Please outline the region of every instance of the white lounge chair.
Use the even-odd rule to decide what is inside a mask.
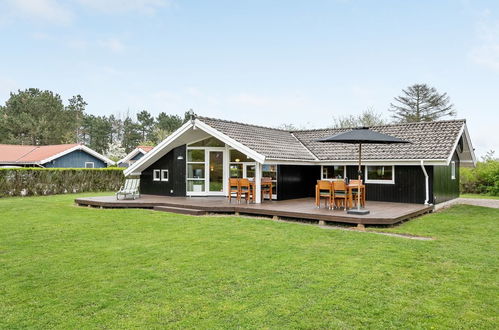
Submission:
[[[124,184],[116,194],[116,199],[119,200],[119,196],[123,196],[123,200],[127,198],[127,196],[131,196],[134,200],[140,197],[139,187],[140,183],[140,179],[126,179],[126,180]]]

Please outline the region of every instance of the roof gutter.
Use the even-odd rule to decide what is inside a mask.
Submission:
[[[429,204],[429,177],[424,165],[424,160],[421,160],[420,164],[424,175],[425,177],[425,199],[424,204],[427,205]]]

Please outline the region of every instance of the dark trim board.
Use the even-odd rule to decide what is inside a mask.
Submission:
[[[269,201],[259,204],[245,204],[229,203],[227,198],[223,197],[178,197],[151,195],[144,195],[136,200],[118,200],[113,196],[79,198],[74,201],[79,205],[108,208],[143,208],[152,209],[159,206],[163,206],[175,208],[184,208],[194,210],[201,210],[212,213],[236,213],[263,216],[278,217],[316,221],[321,221],[356,224],[389,225],[410,219],[433,211],[433,206],[416,204],[381,202],[368,202],[367,206],[371,212],[369,215],[361,216],[349,214],[342,210],[330,210],[323,207],[319,208],[315,207],[313,198],[303,198],[280,201]]]

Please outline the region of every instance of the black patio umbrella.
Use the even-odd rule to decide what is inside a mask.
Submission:
[[[402,139],[370,130],[368,127],[360,127],[349,131],[341,133],[325,138],[317,140],[319,142],[331,142],[338,143],[359,144],[358,173],[358,189],[357,194],[358,198],[356,210],[348,210],[348,213],[362,215],[369,214],[369,211],[365,209],[361,210],[360,205],[361,177],[362,173],[361,169],[362,149],[362,144],[384,144],[407,143],[411,143]]]

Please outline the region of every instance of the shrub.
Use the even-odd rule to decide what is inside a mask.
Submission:
[[[119,168],[87,169],[57,168],[0,168],[0,197],[15,196],[45,195],[97,191],[114,191],[119,189],[124,180],[123,170]]]
[[[478,162],[476,168],[461,168],[460,175],[460,188],[462,193],[467,193],[486,194],[494,196],[499,196],[499,160],[493,159],[489,159],[481,162]]]

